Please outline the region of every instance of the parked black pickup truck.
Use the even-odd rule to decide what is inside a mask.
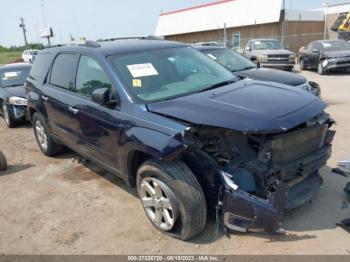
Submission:
[[[243,53],[247,58],[256,63],[264,67],[269,67],[287,70],[290,71],[293,69],[295,62],[295,54],[290,51],[285,49],[280,41],[276,39],[253,39],[248,42]]]

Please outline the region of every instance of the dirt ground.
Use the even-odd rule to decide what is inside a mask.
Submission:
[[[9,164],[8,171],[0,173],[0,254],[176,254],[317,254],[350,254],[350,234],[334,225],[337,221],[350,217],[350,202],[346,200],[343,190],[347,179],[331,173],[329,169],[336,165],[337,161],[350,156],[350,75],[343,74],[320,76],[313,72],[302,72],[306,77],[321,84],[323,98],[330,104],[328,111],[337,122],[333,153],[327,167],[323,168],[321,173],[325,181],[323,189],[316,195],[312,202],[287,214],[284,220],[284,227],[287,231],[286,235],[272,236],[261,234],[234,234],[228,237],[216,232],[214,222],[210,220],[205,231],[192,241],[184,242],[164,235],[155,230],[146,217],[136,194],[136,190],[128,188],[123,181],[108,174],[92,164],[80,162],[77,155],[69,152],[56,158],[49,158],[40,153],[35,141],[32,129],[29,125],[9,130],[0,118],[0,148],[6,154]]]

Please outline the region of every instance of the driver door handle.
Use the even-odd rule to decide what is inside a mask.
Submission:
[[[74,107],[68,107],[69,111],[70,111],[74,114],[76,114],[80,111]]]

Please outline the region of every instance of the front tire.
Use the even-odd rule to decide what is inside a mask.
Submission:
[[[319,75],[323,75],[326,74],[326,71],[323,66],[323,61],[320,61],[317,68],[317,71]]]
[[[206,223],[207,214],[206,201],[201,186],[194,175],[184,162],[180,161],[175,161],[170,163],[153,160],[149,160],[140,166],[137,173],[137,183],[138,193],[147,216],[153,225],[159,230],[179,239],[186,240],[191,239],[202,231]]]
[[[303,59],[301,59],[299,65],[300,63],[300,69],[301,71],[306,70],[306,67]]]
[[[34,113],[33,118],[33,124],[35,137],[41,151],[47,156],[53,156],[63,151],[63,146],[56,143],[52,139],[48,129],[45,121],[41,115],[37,113]]]
[[[3,153],[2,152],[1,150],[0,153],[0,171],[6,170],[7,168],[7,162],[5,157]]]
[[[2,106],[3,118],[4,116],[5,124],[8,126],[6,127],[12,128],[16,126],[16,122],[13,118],[13,112],[11,107],[4,103]]]

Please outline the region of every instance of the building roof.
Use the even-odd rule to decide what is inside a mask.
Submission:
[[[197,6],[188,8],[164,13],[160,14],[155,32],[155,35],[160,36],[174,35],[179,34],[202,31],[213,30],[224,27],[224,23],[226,23],[226,27],[235,27],[258,24],[270,23],[279,21],[282,7],[282,0],[225,0]]]
[[[160,14],[155,32],[155,36],[165,36],[204,31],[222,29],[225,23],[227,28],[269,23],[280,22],[281,12],[283,5],[283,0],[223,0],[206,4],[168,12]],[[299,10],[288,10],[285,17],[290,21],[323,21],[323,12]]]
[[[324,9],[325,14],[336,14],[350,12],[350,2],[346,2],[344,3],[328,4]]]

